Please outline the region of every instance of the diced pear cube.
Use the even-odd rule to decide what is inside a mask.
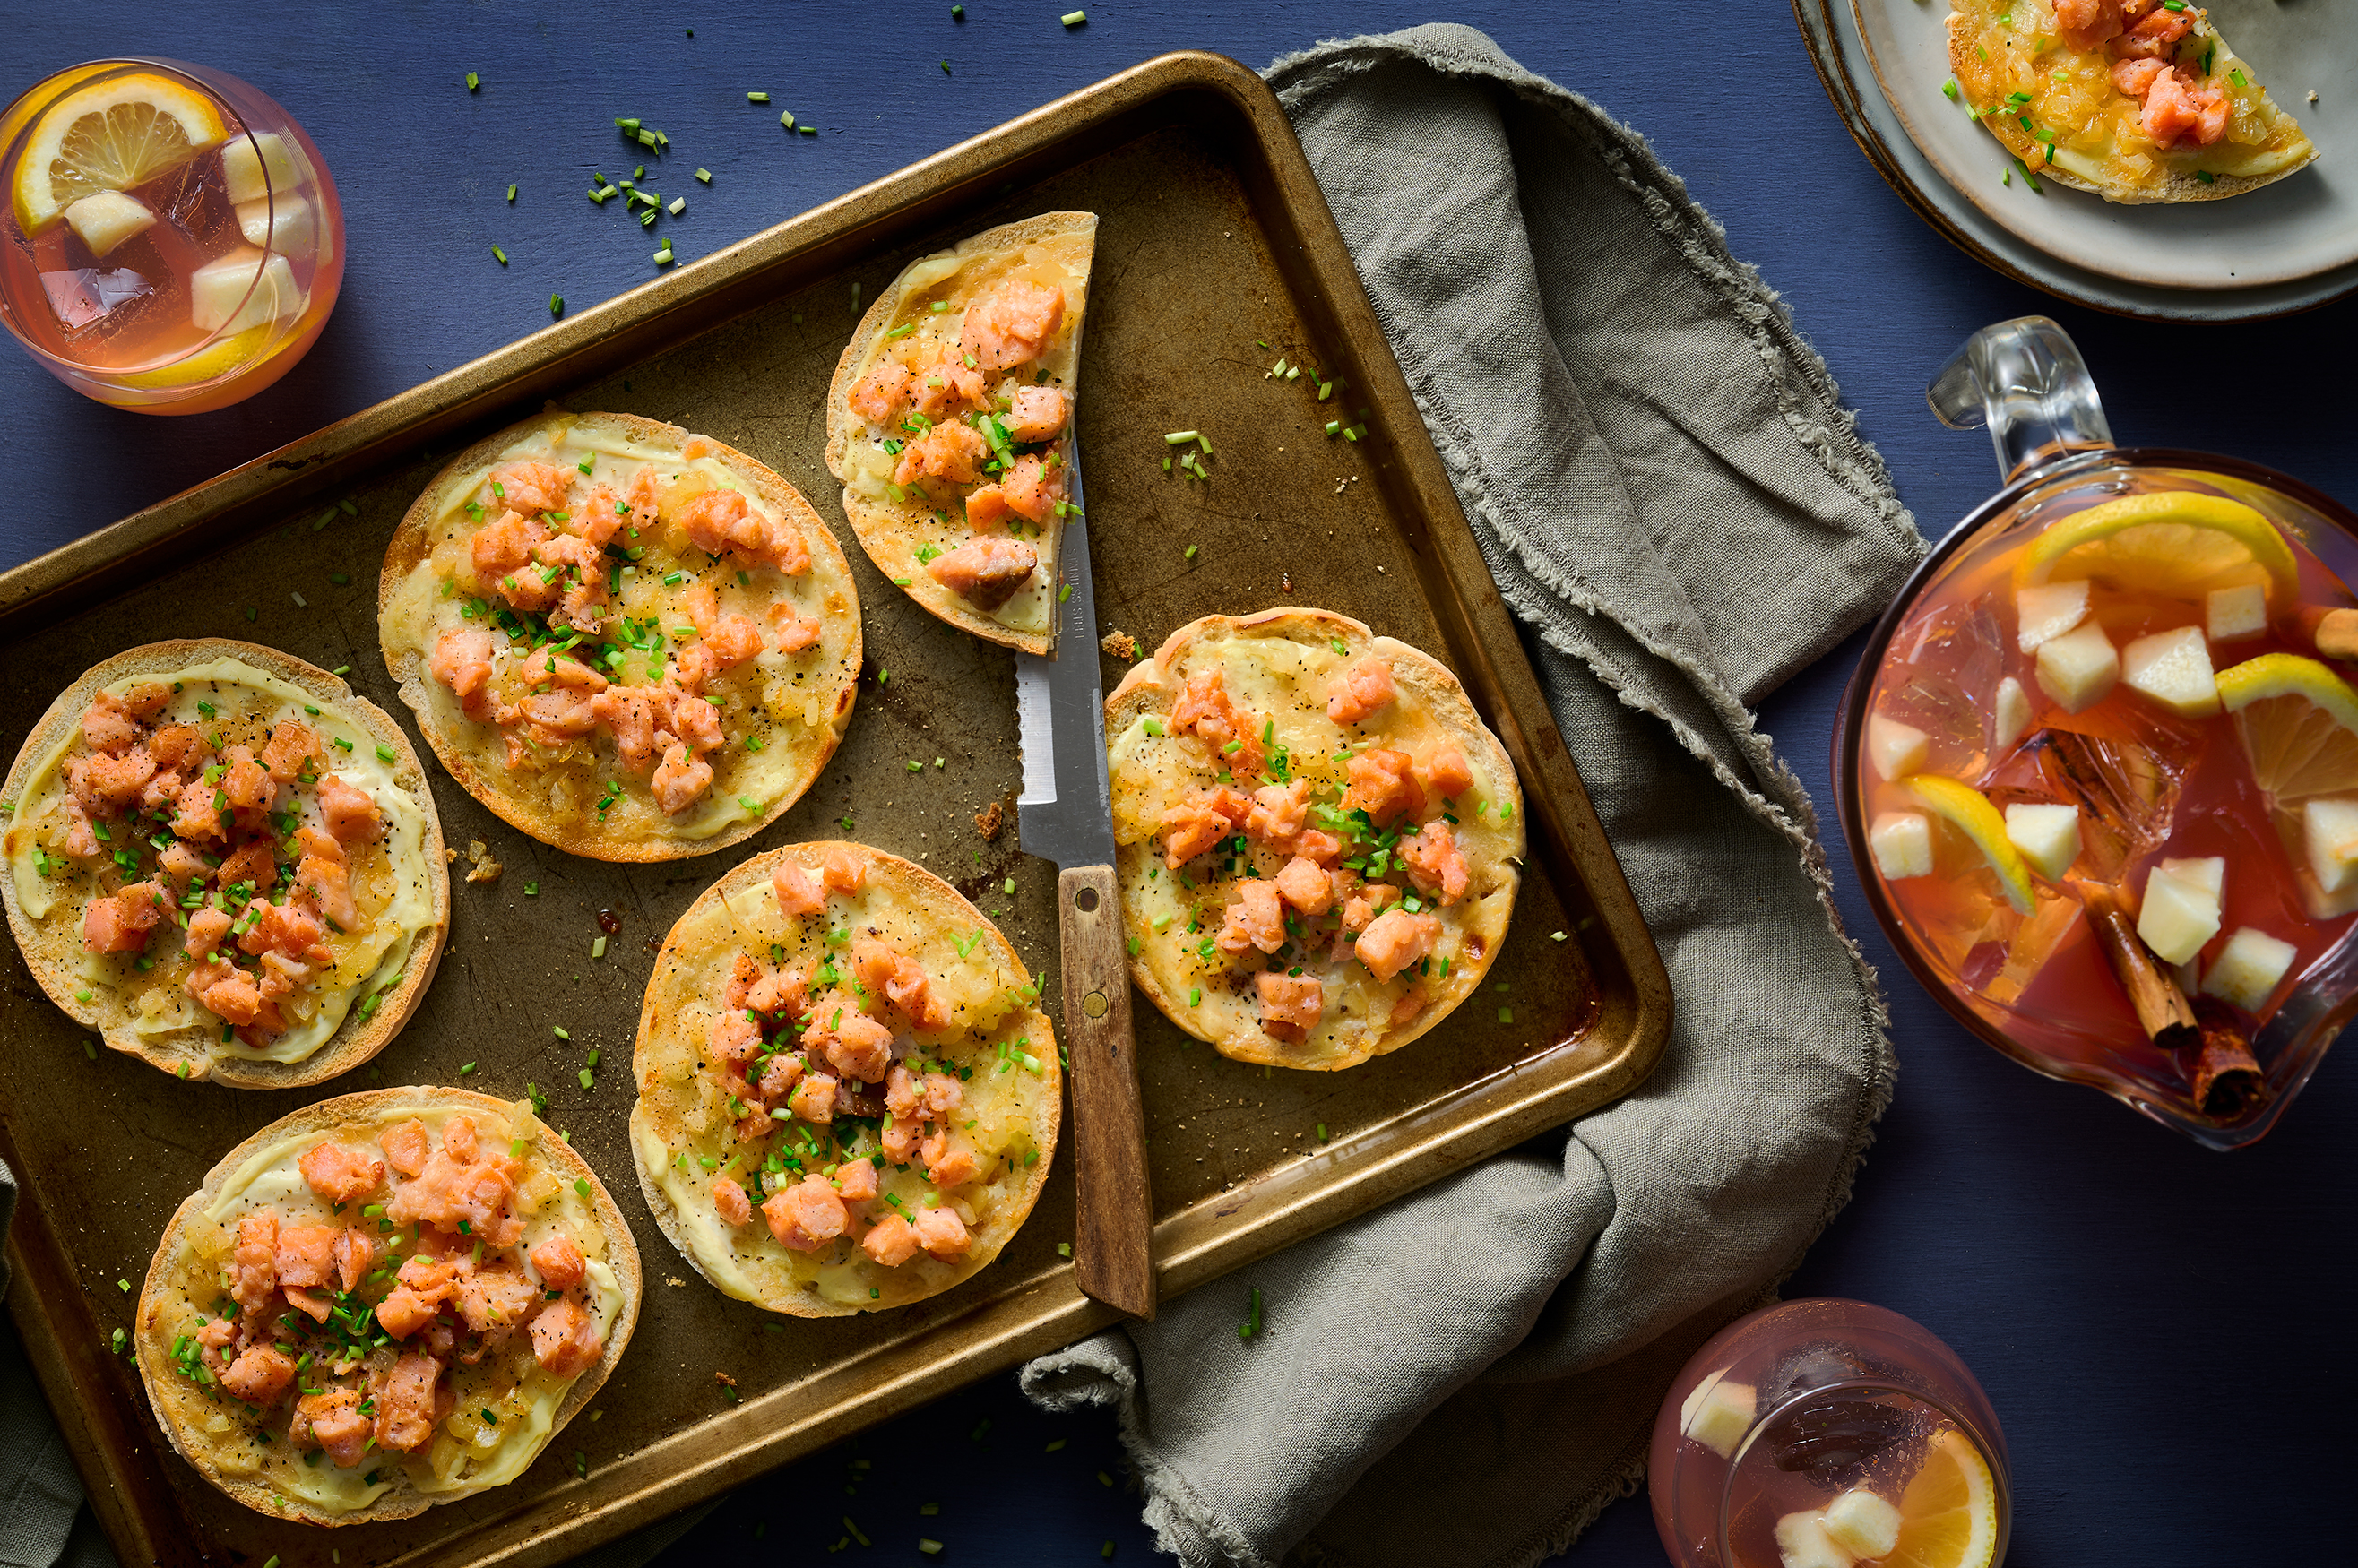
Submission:
[[[1682,1433],[1724,1457],[1731,1456],[1738,1442],[1752,1424],[1756,1412],[1756,1389],[1751,1385],[1729,1381],[1722,1372],[1698,1385],[1687,1397],[1682,1407]]]
[[[2028,730],[2033,715],[2026,691],[2016,677],[2009,676],[2001,679],[1996,690],[1994,706],[1993,751],[2003,751],[2013,746]]]
[[[2174,965],[2187,962],[2217,933],[2221,919],[2221,900],[2207,888],[2158,868],[2149,874],[2136,927],[2139,937],[2164,962]]]
[[[2121,652],[2122,678],[2127,685],[2185,717],[2207,717],[2221,710],[2217,685],[2202,629],[2188,626],[2136,639]]]
[[[2116,683],[2120,670],[2120,657],[2099,623],[2092,621],[2065,634],[2042,643],[2037,651],[2036,679],[2042,691],[2069,712],[2078,714],[2104,698]]]
[[[297,154],[276,133],[260,132],[252,135],[235,135],[222,146],[222,160],[228,198],[233,204],[242,204],[262,198],[273,190],[291,192],[301,180]]]
[[[2275,990],[2296,957],[2296,946],[2253,927],[2241,927],[2231,935],[2202,981],[2201,990],[2222,998],[2248,1011],[2256,1013]]]
[[[291,192],[276,192],[268,200],[259,200],[237,205],[234,211],[243,237],[249,244],[292,256],[304,255],[310,250],[315,226],[311,205],[303,198]]]
[[[126,240],[150,227],[157,221],[156,213],[136,198],[122,191],[102,190],[74,201],[65,209],[65,220],[95,257],[103,257]]]
[[[2206,600],[2206,630],[2211,642],[2226,642],[2256,635],[2266,630],[2269,622],[2265,587],[2255,584],[2212,590]]]
[[[1923,730],[1878,715],[1870,716],[1867,726],[1867,742],[1870,760],[1883,780],[1895,781],[1921,771],[1929,752],[1929,738]]]
[[[1930,874],[1933,869],[1933,849],[1928,817],[1920,813],[1890,811],[1878,814],[1870,827],[1870,847],[1877,869],[1887,880],[1896,880]]]
[[[1782,1516],[1773,1529],[1783,1568],[1850,1568],[1855,1558],[1827,1533],[1820,1513],[1801,1511]]]
[[[1865,1487],[1855,1487],[1836,1498],[1823,1512],[1822,1522],[1825,1533],[1833,1542],[1857,1558],[1881,1559],[1896,1549],[1902,1514],[1892,1503]]]
[[[2082,846],[2078,807],[2066,804],[2009,804],[2005,810],[2006,837],[2039,873],[2050,881],[2061,880],[2078,855]]]
[[[2086,615],[2089,599],[2089,585],[2084,579],[2042,586],[2027,586],[2017,590],[2017,631],[2018,646],[2023,653],[2033,653],[2049,641],[2071,632]]]
[[[2163,859],[2158,869],[2182,881],[2206,891],[2214,903],[2223,901],[2226,862],[2223,857]]]
[[[296,284],[287,257],[243,248],[196,270],[189,276],[192,323],[200,330],[235,332],[298,313],[305,304],[302,293]]]
[[[2312,798],[2303,805],[2304,837],[2310,868],[2322,892],[2338,893],[2353,883],[2353,872],[2358,872],[2358,796]]]

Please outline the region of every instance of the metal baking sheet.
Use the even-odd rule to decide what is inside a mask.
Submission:
[[[514,1097],[534,1082],[633,1219],[650,1300],[609,1387],[521,1480],[478,1498],[332,1538],[352,1563],[552,1563],[934,1396],[1107,1324],[1055,1249],[1073,1234],[1069,1158],[1001,1260],[957,1290],[913,1309],[815,1324],[774,1320],[698,1281],[646,1217],[625,1143],[633,1032],[656,946],[680,911],[740,856],[800,838],[850,836],[922,860],[994,914],[1036,975],[1055,975],[1055,866],[1021,855],[1011,819],[1018,782],[1011,654],[946,628],[888,585],[853,546],[822,462],[824,387],[861,308],[907,259],[983,226],[1053,208],[1101,214],[1082,389],[1101,615],[1149,648],[1190,618],[1290,601],[1341,610],[1450,662],[1513,756],[1525,784],[1532,849],[1514,924],[1486,991],[1413,1046],[1343,1074],[1279,1073],[1225,1061],[1145,1007],[1139,1010],[1162,1293],[1174,1296],[1629,1090],[1661,1054],[1671,1011],[1665,975],[1314,182],[1273,97],[1236,61],[1192,52],[1150,61],[419,387],[0,578],[0,740],[14,749],[53,693],[105,654],[167,634],[260,640],[334,669],[406,723],[376,649],[373,584],[392,527],[439,464],[467,442],[543,405],[639,412],[722,438],[772,465],[835,524],[859,570],[869,658],[847,743],[803,803],[740,852],[637,869],[574,860],[507,828],[427,764],[449,842],[485,841],[505,870],[496,882],[455,882],[450,948],[421,1012],[371,1066],[310,1090],[263,1095],[181,1083],[85,1043],[8,948],[0,996],[0,1151],[23,1180],[10,1305],[122,1561],[315,1561],[320,1535],[250,1512],[205,1485],[162,1445],[129,1361],[108,1351],[165,1218],[221,1152],[302,1103],[376,1084],[453,1083]],[[1163,431],[1204,427],[1217,446],[1208,485],[1164,473]],[[1333,403],[1263,374],[1280,354],[1349,381]],[[1357,444],[1324,434],[1338,402],[1368,428]],[[974,823],[996,802],[1011,822],[992,841]],[[596,1087],[577,1087],[593,1048]]]

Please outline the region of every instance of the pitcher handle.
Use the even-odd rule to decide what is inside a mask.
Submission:
[[[2082,452],[2110,449],[2115,443],[2095,387],[2077,348],[2058,322],[2042,316],[2025,316],[1988,326],[1974,333],[1927,386],[1927,401],[1937,416],[1951,428],[1969,429],[1986,424],[2006,483]]]

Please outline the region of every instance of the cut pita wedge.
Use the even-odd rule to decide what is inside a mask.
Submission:
[[[2273,103],[2254,68],[2237,56],[2201,7],[2170,8],[2143,0],[1955,0],[1948,20],[1950,65],[1967,108],[2033,175],[2126,204],[2213,200],[2258,189],[2299,170],[2319,155],[2294,118]]]
[[[1067,479],[1081,340],[1098,219],[1089,212],[1051,212],[987,231],[908,265],[867,311],[840,359],[828,393],[827,464],[843,484],[844,511],[860,545],[887,577],[936,616],[985,639],[1038,654],[1051,652],[1055,632],[1056,554],[1070,489]]]

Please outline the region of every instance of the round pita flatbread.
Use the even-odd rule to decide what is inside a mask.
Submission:
[[[386,1088],[325,1100],[274,1122],[226,1154],[170,1219],[139,1296],[134,1349],[142,1381],[167,1438],[206,1480],[246,1506],[275,1517],[329,1526],[404,1518],[514,1480],[597,1392],[628,1346],[642,1299],[640,1260],[622,1215],[589,1164],[523,1103],[444,1087]],[[311,1354],[285,1392],[260,1411],[229,1394],[243,1348],[233,1343],[209,1361],[202,1340],[208,1332],[233,1335],[247,1314],[237,1303],[242,1223],[264,1206],[275,1211],[278,1243],[298,1253],[310,1227],[360,1232],[376,1250],[355,1292],[324,1290],[334,1310],[317,1326],[276,1287],[262,1296],[263,1345]],[[513,1243],[468,1250],[466,1236],[419,1223],[395,1224],[408,1186],[383,1140],[410,1120],[422,1121],[431,1159],[445,1157],[455,1118],[472,1124],[480,1174],[488,1162],[513,1176],[514,1194],[498,1211],[522,1223]],[[474,1304],[492,1326],[479,1335],[455,1303],[398,1341],[373,1316],[395,1284],[385,1273],[419,1256],[443,1256],[505,1291],[485,1290]],[[440,1418],[426,1445],[406,1454],[382,1442],[397,1402],[384,1393],[384,1373],[432,1341],[438,1326],[454,1336],[432,1386]],[[289,1420],[310,1390],[330,1398],[344,1388],[368,1396],[357,1411],[377,1442],[348,1465],[288,1436]],[[535,1349],[540,1318],[568,1306],[599,1334],[594,1358],[575,1371],[551,1371]],[[376,1161],[381,1179],[333,1206],[297,1163],[323,1142],[340,1145],[352,1164]],[[580,1253],[580,1281],[565,1286],[526,1257],[562,1234]],[[345,1346],[362,1344],[349,1370],[337,1371]],[[476,1241],[497,1224],[477,1209]]]
[[[1025,1220],[1044,1184],[1057,1143],[1061,1108],[1059,1052],[1034,982],[1002,934],[947,883],[911,861],[857,844],[824,842],[786,846],[742,863],[699,897],[667,935],[646,994],[633,1062],[640,1094],[630,1122],[642,1189],[661,1228],[692,1265],[725,1293],[788,1316],[827,1317],[906,1305],[950,1289],[990,1264]]]
[[[1106,702],[1117,860],[1137,985],[1172,1021],[1231,1059],[1327,1071],[1354,1065],[1420,1038],[1478,988],[1505,937],[1518,888],[1524,839],[1520,786],[1505,750],[1480,720],[1454,674],[1432,657],[1344,615],[1283,607],[1241,617],[1209,616],[1182,627],[1128,675]],[[1330,717],[1335,693],[1349,686],[1360,702]]]
[[[834,752],[849,723],[862,653],[857,589],[840,546],[799,492],[767,467],[718,441],[635,416],[554,412],[488,438],[447,465],[410,510],[389,544],[379,590],[380,638],[389,668],[428,742],[456,780],[493,812],[537,839],[592,860],[651,861],[710,853],[755,835],[799,799]]]
[[[395,1036],[423,999],[448,935],[450,895],[441,829],[421,764],[393,719],[329,673],[276,650],[224,638],[147,643],[101,662],[59,696],[30,732],[9,771],[1,896],[20,950],[49,997],[108,1045],[178,1076],[249,1088],[286,1088],[319,1082],[364,1064]],[[326,829],[323,790],[351,806],[352,791],[368,796],[381,832],[346,843],[326,835],[352,903],[348,910],[299,835]],[[266,759],[279,726],[291,726],[284,780],[262,779],[250,797],[228,765],[243,754]],[[92,949],[92,904],[103,898],[127,911],[119,952]],[[190,954],[190,933],[214,925],[223,965]],[[93,741],[83,717],[134,694],[131,710],[91,720],[110,751]],[[188,984],[207,976],[230,984],[208,1004]],[[265,925],[253,899],[297,909]],[[266,803],[241,810],[228,792]]]
[[[1088,212],[1049,212],[990,230],[913,263],[871,305],[840,358],[828,391],[827,465],[844,482],[843,505],[857,538],[881,570],[931,613],[983,639],[1039,654],[1052,650],[1056,632],[1057,555],[1070,488],[1065,479],[1098,217]],[[988,345],[1017,345],[972,309],[1009,288],[1041,290],[1032,299],[1044,308],[1055,294],[1050,326],[1033,351],[1002,364]],[[944,473],[918,462],[927,442],[954,437],[968,448]],[[991,557],[963,576],[955,569],[976,550]],[[900,389],[880,392],[879,367]]]

